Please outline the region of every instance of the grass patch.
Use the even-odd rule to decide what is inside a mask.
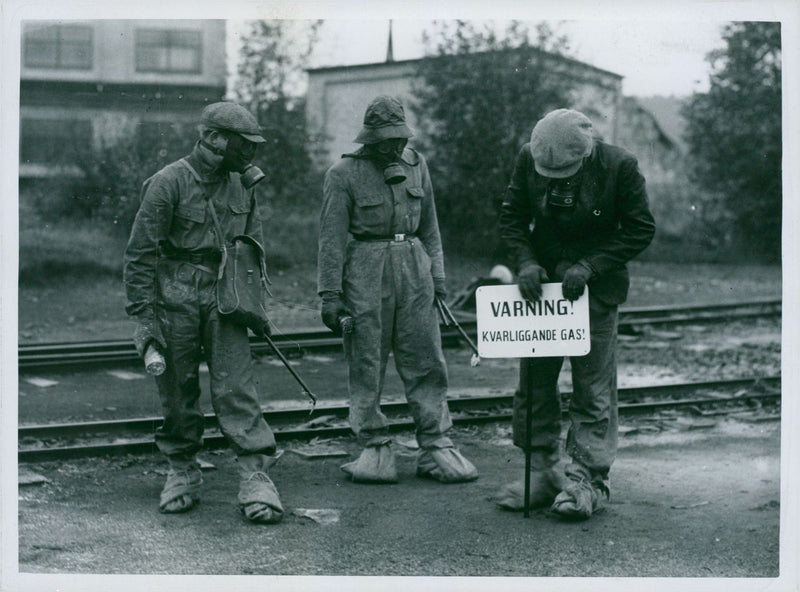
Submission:
[[[68,221],[58,225],[44,224],[37,228],[20,229],[19,242],[19,281],[21,285],[46,285],[61,277],[88,278],[103,276],[121,278],[122,266],[122,257],[126,241],[120,237],[113,237],[86,222]]]

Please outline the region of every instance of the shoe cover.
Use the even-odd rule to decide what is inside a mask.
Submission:
[[[542,470],[535,470],[530,472],[530,489],[529,500],[530,508],[539,508],[549,506],[553,503],[557,495],[561,491],[564,484],[563,473],[553,468]],[[494,498],[495,503],[503,509],[511,511],[524,511],[524,480],[518,480],[503,486]]]
[[[275,486],[269,477],[264,472],[255,472],[248,478],[241,481],[238,497],[239,505],[242,512],[249,521],[257,523],[272,524],[282,521],[284,511]]]
[[[354,482],[375,483],[398,483],[398,474],[396,469],[395,456],[388,441],[375,445],[369,445],[363,449],[358,459],[340,466],[343,471],[351,476]]]
[[[423,447],[419,454],[417,465],[417,475],[421,477],[429,477],[443,483],[456,483],[472,481],[478,478],[478,472],[474,465],[463,456],[447,438],[442,438],[441,442],[437,441],[428,446]]]
[[[574,481],[570,479],[564,489],[556,497],[551,509],[555,513],[565,518],[580,520],[588,519],[599,507],[600,492],[587,480]]]
[[[277,462],[277,456],[269,456],[261,454],[240,455],[237,459],[240,481],[238,497],[239,506],[246,519],[255,523],[272,524],[282,521],[284,510],[280,501],[276,487],[267,474],[267,470]]]
[[[178,513],[187,511],[194,507],[199,501],[199,495],[200,487],[203,481],[202,474],[197,463],[189,463],[184,470],[177,470],[170,467],[165,484],[160,495],[159,509],[163,513]]]

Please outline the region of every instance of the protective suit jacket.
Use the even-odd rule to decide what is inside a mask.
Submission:
[[[319,246],[318,291],[341,292],[346,247],[351,237],[389,237],[401,233],[418,236],[431,260],[431,277],[443,282],[445,278],[442,247],[429,172],[424,157],[412,149],[406,148],[402,154],[403,166],[408,179],[394,186],[387,185],[373,163],[369,159],[345,157],[333,165],[326,174],[324,185],[324,198],[320,229]]]
[[[594,276],[588,283],[590,294],[608,305],[620,304],[626,300],[629,287],[629,275],[625,263],[646,248],[654,237],[655,225],[648,204],[644,178],[639,171],[635,157],[623,149],[596,140],[592,153],[583,164],[581,182],[576,204],[566,219],[559,219],[547,204],[547,189],[551,180],[536,173],[528,143],[523,146],[517,158],[501,209],[500,218],[501,235],[517,270],[528,261],[536,262],[545,268],[552,281],[561,281],[556,269],[559,263],[585,262],[593,271]]]
[[[227,241],[239,234],[248,234],[263,244],[262,232],[254,189],[246,190],[240,181],[238,172],[220,173],[204,160],[199,145],[185,158],[188,167],[179,161],[169,164],[143,183],[141,205],[134,222],[124,258],[124,279],[127,295],[126,313],[140,320],[142,324],[135,338],[139,353],[151,338],[161,339],[158,327],[152,325],[157,292],[156,271],[158,255],[191,258],[198,264],[216,265],[218,244],[213,222],[207,208],[207,198],[211,199]],[[155,334],[148,334],[148,325]]]

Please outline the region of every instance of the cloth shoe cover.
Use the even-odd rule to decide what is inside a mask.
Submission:
[[[455,483],[472,481],[478,478],[478,472],[475,466],[460,453],[449,438],[442,437],[438,439],[429,445],[422,448],[419,455],[417,465],[417,475],[423,477],[429,477],[444,483]]]
[[[344,464],[340,467],[345,473],[349,474],[354,482],[379,483],[396,483],[398,479],[394,453],[388,440],[384,440],[369,444],[364,448],[356,461]]]
[[[202,475],[199,466],[196,462],[191,462],[179,467],[171,466],[164,486],[160,495],[159,509],[163,513],[176,513],[188,511],[199,502],[200,487],[203,481]],[[185,496],[188,496],[179,504],[173,504]]]
[[[238,497],[239,506],[246,519],[255,523],[272,524],[282,521],[284,510],[280,501],[276,487],[266,472],[277,460],[277,458],[259,454],[239,456],[237,460],[240,477],[240,481]]]
[[[554,501],[558,493],[563,490],[565,480],[562,472],[554,468],[534,470],[530,472],[530,508],[537,508],[550,506]],[[495,503],[503,509],[513,511],[522,511],[524,507],[524,480],[518,480],[503,486],[494,499]]]
[[[577,481],[570,479],[565,487],[556,497],[551,509],[555,513],[565,518],[580,520],[586,520],[599,508],[600,492],[590,481],[583,479]]]

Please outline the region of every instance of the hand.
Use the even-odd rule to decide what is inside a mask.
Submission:
[[[564,297],[571,301],[575,300],[583,294],[586,284],[592,276],[592,270],[582,263],[576,263],[565,272],[562,282],[562,292]]]
[[[540,299],[542,295],[542,289],[541,284],[550,280],[544,268],[535,263],[527,263],[521,269],[518,275],[518,283],[520,292],[525,299],[531,301],[536,301]]]
[[[341,335],[340,317],[350,315],[342,301],[341,294],[334,292],[325,292],[322,296],[322,301],[321,314],[323,323],[336,335]]]
[[[435,297],[440,300],[445,301],[447,296],[447,292],[444,278],[433,278]]]

